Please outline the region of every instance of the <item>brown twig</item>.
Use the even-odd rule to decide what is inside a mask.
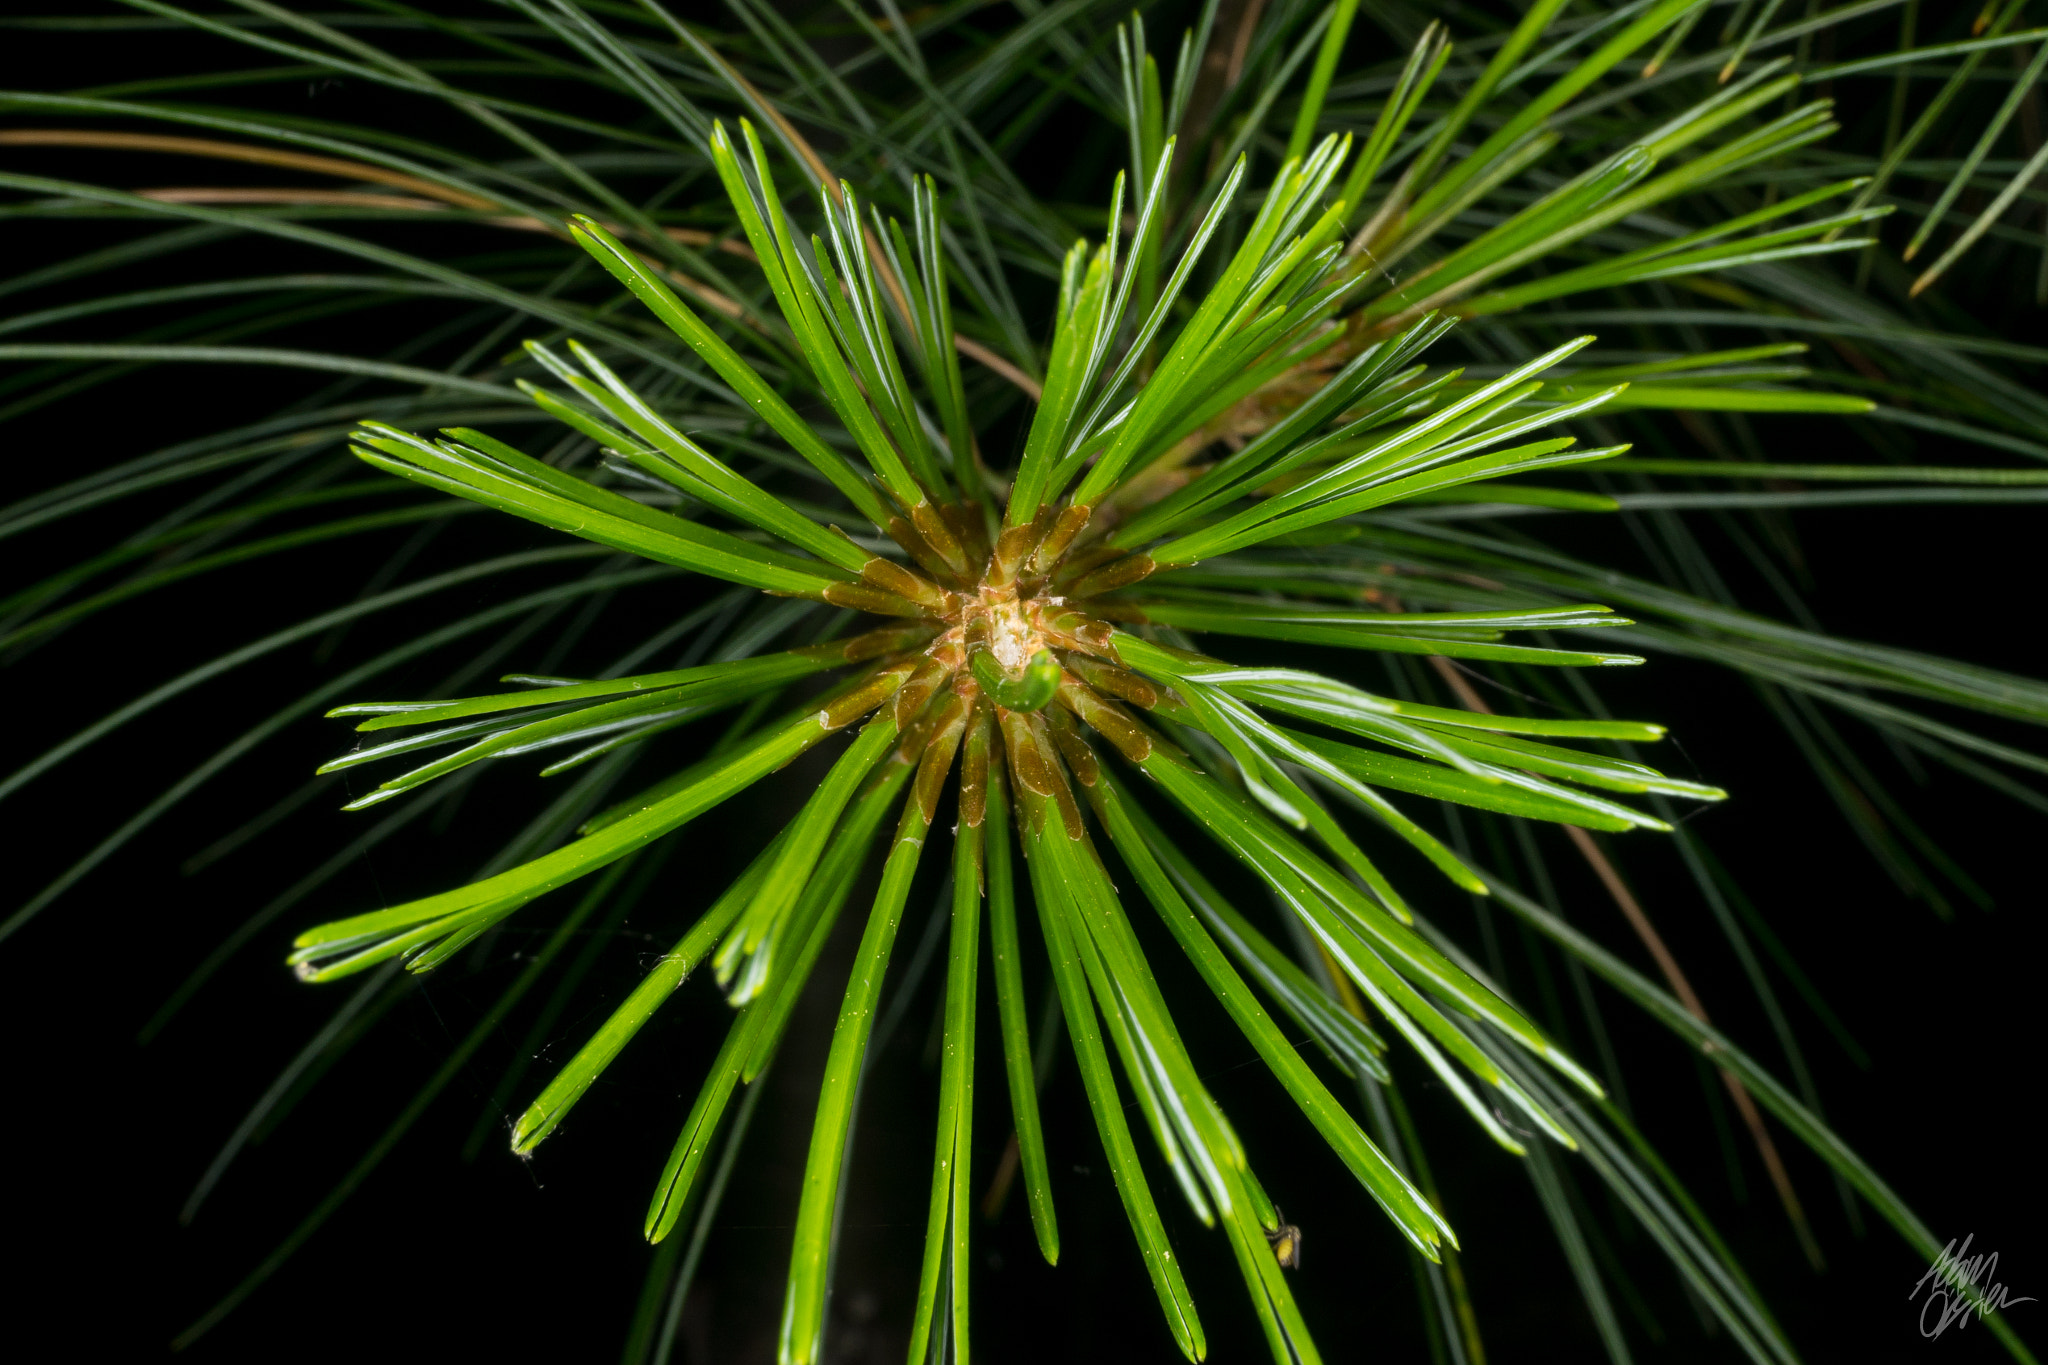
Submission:
[[[990,1185],[982,1202],[982,1216],[992,1223],[1000,1216],[1019,1167],[1020,1153],[1018,1137],[1013,1129]]]
[[[839,178],[791,122],[746,78],[706,44],[697,43],[698,54],[716,65],[724,77],[734,85],[762,118],[772,123],[779,134],[809,167],[825,191],[843,205],[844,197]],[[870,227],[862,223],[861,229],[869,257],[904,322],[909,325],[911,318],[907,297]]]
[[[1194,139],[1208,132],[1212,114],[1240,77],[1251,34],[1264,7],[1265,0],[1222,0],[1216,15],[1214,27],[1195,74],[1180,127],[1166,132],[1180,134],[1189,154],[1176,158],[1175,175],[1192,174],[1199,158],[1194,155]]]
[[[1656,964],[1662,976],[1688,1012],[1703,1024],[1710,1022],[1702,1002],[1660,934],[1620,876],[1586,829],[1566,824],[1564,831],[1605,887]],[[1787,1171],[1751,1095],[1741,1081],[1727,1068],[1716,1069],[1749,1132],[1806,1256],[1816,1270],[1824,1267],[1824,1260]],[[1493,711],[1447,657],[1430,655],[1430,663],[1468,710],[1491,715]]]
[[[134,190],[136,196],[166,203],[213,204],[255,204],[356,207],[419,212],[447,213],[449,204],[407,196],[385,195],[353,191],[273,187],[209,186],[176,186]],[[672,226],[660,229],[669,239],[691,247],[711,247],[753,263],[759,260],[748,243],[727,235],[717,235],[701,229]],[[562,225],[527,215],[489,215],[480,220],[488,225],[515,230],[539,232],[566,238]],[[616,235],[624,235],[616,223],[603,224]]]
[[[1266,0],[1249,0],[1240,16],[1231,44],[1224,80],[1225,92],[1235,87],[1241,77],[1251,40],[1263,11]]]
[[[827,193],[843,204],[844,197],[839,178],[799,130],[754,87],[748,80],[714,51],[700,45],[699,55],[716,64],[720,70],[809,167]],[[1025,372],[986,347],[956,333],[954,339],[957,351],[1001,376],[1022,390],[1035,402],[1042,398],[1042,386]],[[860,230],[871,262],[905,325],[911,325],[911,315],[906,293],[870,225],[863,223]]]
[[[350,207],[415,212],[446,212],[449,206],[445,203],[410,196],[336,190],[276,189],[257,187],[193,187],[139,188],[133,192],[139,197],[166,203],[217,204],[247,204]]]
[[[405,196],[329,190],[256,187],[164,187],[134,191],[140,197],[167,203],[214,204],[257,204],[352,207],[431,213],[445,213],[449,205]],[[662,272],[668,280],[725,317],[757,327],[738,302],[709,285],[637,250],[634,255],[651,268]],[[750,261],[756,260],[750,246],[697,229],[674,227],[662,229],[672,240],[691,246],[714,246]],[[526,215],[491,215],[480,220],[489,226],[518,231],[536,232],[566,239],[568,235],[560,225]]]
[[[277,166],[400,188],[462,208],[485,210],[502,206],[492,201],[421,178],[360,162],[215,140],[148,134],[72,129],[0,129],[0,145],[69,146],[165,152]]]
[[[972,359],[1011,382],[1036,402],[1042,398],[1042,386],[1019,368],[986,347],[956,332],[954,338],[955,346],[959,353]]]
[[[700,56],[713,63],[765,120],[771,122],[784,140],[811,169],[826,192],[843,204],[844,196],[839,179],[799,130],[754,87],[748,80],[707,45],[693,43]],[[979,343],[954,332],[955,350],[1011,382],[1036,402],[1042,399],[1042,386],[1020,368]],[[870,225],[859,225],[869,258],[905,326],[913,326],[907,295]]]
[[[164,203],[328,206],[438,213],[448,207],[477,211],[502,207],[497,203],[420,178],[359,162],[210,139],[72,129],[0,129],[0,145],[93,147],[98,149],[152,151],[276,166],[409,190],[417,197],[310,188],[177,186],[136,190],[137,196]],[[957,350],[1012,383],[1038,402],[1043,388],[1019,368],[979,343],[955,334]],[[736,301],[712,287],[660,263],[647,260],[690,294],[728,318],[743,319],[745,310]],[[757,258],[748,243],[697,229],[667,226],[663,233],[686,246],[711,247],[752,262]],[[792,126],[763,101],[763,107],[834,194],[839,191],[829,169]],[[562,227],[527,215],[499,215],[482,220],[491,226],[563,236]],[[867,229],[868,247],[898,307],[908,317],[901,287]]]

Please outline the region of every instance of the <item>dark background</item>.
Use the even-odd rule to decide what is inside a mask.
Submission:
[[[427,978],[235,1165],[189,1228],[177,1211],[227,1133],[352,985],[301,987],[278,964],[296,927],[465,878],[549,790],[517,762],[492,769],[451,814],[391,840],[260,934],[146,1047],[136,1032],[222,936],[361,827],[323,793],[234,854],[186,875],[187,858],[290,796],[349,740],[334,722],[304,721],[233,766],[0,948],[0,1038],[6,1039],[4,1354],[20,1359],[152,1358],[254,1266],[373,1144],[572,900],[557,894],[514,922],[487,956]],[[1972,1235],[2016,1295],[2045,1294],[2039,1124],[2023,1117],[2039,1084],[2042,818],[1944,771],[1916,781],[1872,743],[1863,752],[1993,903],[1943,920],[1884,876],[1751,692],[1724,672],[1664,657],[1597,680],[1615,713],[1670,723],[1662,764],[1734,793],[1691,826],[1724,859],[1875,1062],[1859,1069],[1801,1004],[1790,1005],[1832,1123],[1944,1240]],[[719,1037],[724,1010],[705,981],[691,982],[531,1163],[509,1158],[490,1100],[529,1026],[533,1003],[485,1046],[327,1226],[191,1353],[202,1360],[614,1355],[652,1255],[638,1236],[646,1196]],[[1701,1201],[1810,1359],[1988,1358],[1981,1325],[1922,1342],[1909,1292],[1925,1267],[1882,1225],[1853,1233],[1822,1165],[1775,1129],[1829,1264],[1807,1268],[1746,1137],[1722,1142],[1698,1070],[1673,1039],[1603,991],[1639,1121]],[[1796,520],[1816,613],[1829,630],[2035,675],[2042,672],[2038,509],[1814,510]],[[1328,1360],[1427,1358],[1401,1244],[1156,933],[1168,999],[1270,1192],[1306,1235],[1296,1290]],[[9,665],[6,770],[191,665],[360,591],[405,531],[199,579],[108,612]],[[1020,1197],[980,1236],[975,1347],[987,1360],[1174,1359],[1067,1057],[1060,1059],[1045,1099],[1064,1249],[1057,1271],[1038,1260]],[[23,900],[241,728],[418,627],[542,584],[543,572],[480,586],[250,665],[123,730],[7,804],[2,829],[11,900]],[[770,1360],[809,1110],[861,902],[858,892],[774,1068],[684,1320],[681,1360]],[[934,971],[911,998],[871,1073],[858,1130],[830,1342],[835,1360],[900,1360],[919,1253],[931,1138]],[[1453,1221],[1491,1360],[1596,1359],[1599,1347],[1525,1175],[1412,1067],[1402,1071]],[[8,477],[24,493],[322,391],[327,381],[272,369],[137,371],[5,427]],[[652,891],[606,942],[517,1093],[523,1102],[800,799],[825,760],[816,757],[679,836]],[[1723,1028],[1782,1074],[1782,1057],[1705,906],[1657,835],[1609,845]],[[194,39],[15,33],[0,38],[8,85],[52,90],[223,58]],[[1148,1168],[1219,1362],[1264,1358],[1223,1239],[1195,1226],[1148,1152]],[[503,669],[595,670],[688,607],[697,588],[677,580],[625,593],[549,663],[573,611],[510,656]],[[1601,1218],[1665,1336],[1621,1310],[1642,1359],[1736,1359],[1693,1310],[1648,1239]],[[240,167],[190,168],[125,154],[4,148],[7,168],[122,185],[239,182]],[[8,584],[93,552],[147,518],[149,507],[123,507],[0,547]],[[131,226],[0,220],[11,274],[122,236]],[[1561,837],[1542,835],[1575,919],[1648,972],[1647,960]],[[444,315],[425,305],[305,324],[308,343],[373,355]],[[557,541],[526,525],[481,516],[455,522],[418,566]],[[328,83],[286,92],[326,118],[417,119],[390,95]],[[1761,429],[1779,458],[1864,458],[1841,426],[1788,421]],[[976,1171],[984,1182],[1008,1133],[998,1054],[981,1050]],[[1016,164],[1051,193],[1076,194],[1072,127],[1052,125]],[[237,239],[184,275],[332,266],[306,253]],[[2008,335],[2039,341],[2038,315],[1981,277],[1957,303]],[[1465,898],[1411,874],[1419,906],[1477,945]],[[924,932],[938,884],[926,874],[911,898],[887,1001]],[[400,228],[390,238],[424,254],[495,249],[448,228]],[[1645,572],[1619,527],[1545,532]],[[373,686],[379,697],[430,687],[460,661],[448,654]],[[1533,997],[1528,955],[1503,922],[1510,985]],[[1917,459],[1988,463],[1983,452],[1922,441]],[[1042,987],[1042,953],[1026,926],[1027,985]],[[1731,570],[1746,604],[1770,611],[1770,596]],[[61,288],[0,303],[27,308],[66,298]],[[2038,1304],[2011,1321],[2039,1341]],[[147,270],[109,283],[148,288]]]

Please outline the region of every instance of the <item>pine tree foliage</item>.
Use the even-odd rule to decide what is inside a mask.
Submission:
[[[1681,813],[1726,793],[1651,765],[1664,726],[1609,716],[1593,670],[1690,656],[1752,685],[1881,863],[1942,911],[1966,882],[1842,740],[1855,727],[2037,806],[2042,760],[1978,722],[2048,723],[2048,685],[1744,611],[1681,518],[1851,504],[2041,501],[2048,406],[2013,370],[2046,358],[1939,312],[1948,273],[2048,249],[2020,217],[2048,151],[2007,155],[2048,56],[2017,0],[1950,22],[1914,5],[1533,4],[1432,22],[1408,5],[1281,0],[1134,13],[1074,0],[987,23],[973,5],[687,6],[520,0],[470,11],[367,0],[336,15],[260,0],[209,10],[127,0],[149,26],[208,35],[230,66],[89,92],[0,94],[0,146],[73,148],[75,178],[0,171],[14,217],[132,222],[133,237],[0,283],[60,300],[0,322],[12,416],[89,391],[138,363],[279,365],[335,375],[327,394],[69,481],[0,512],[8,536],[140,498],[163,510],[146,530],[9,593],[0,639],[18,657],[157,587],[403,526],[446,540],[479,508],[549,528],[548,545],[418,577],[399,560],[363,594],[161,685],[0,781],[7,796],[246,662],[404,605],[438,601],[444,624],[289,701],[11,910],[2,935],[46,912],[147,825],[292,720],[320,711],[354,725],[356,746],[323,767],[394,831],[516,759],[561,792],[474,880],[302,929],[289,962],[309,984],[358,977],[315,1057],[358,1015],[522,916],[560,915],[544,945],[366,1163],[185,1339],[216,1324],[309,1235],[603,909],[640,893],[652,854],[815,749],[820,779],[673,928],[673,943],[548,1076],[513,1076],[516,1154],[546,1143],[676,991],[707,977],[729,1006],[730,1026],[652,1188],[646,1237],[704,1239],[753,1100],[807,990],[837,1001],[789,1251],[778,1351],[791,1364],[821,1360],[850,1141],[878,1016],[900,978],[914,885],[946,885],[941,1064],[912,1360],[974,1358],[968,1277],[995,1133],[1047,1261],[1061,1248],[1024,963],[1048,963],[1057,1024],[1170,1338],[1191,1361],[1208,1351],[1197,1308],[1161,1200],[1219,1232],[1276,1362],[1323,1359],[1288,1281],[1300,1247],[1175,1019],[1220,1010],[1408,1248],[1445,1322],[1465,1311],[1453,1230],[1402,1119],[1397,1076],[1425,1074],[1531,1174],[1606,1350],[1630,1358],[1608,1271],[1589,1256],[1569,1172],[1604,1186],[1729,1339],[1758,1362],[1798,1356],[1710,1222],[1613,1101],[1598,1058],[1574,1057],[1432,915],[1430,905],[1479,896],[1718,1066],[1775,1174],[1765,1115],[1926,1257],[1940,1242],[1826,1123],[1788,1029],[1791,1086],[1708,1023],[1674,964],[1657,983],[1572,925],[1498,857],[1530,822],[1560,826],[1607,877],[1609,837],[1672,839],[1715,905],[1731,892]],[[419,700],[374,701],[383,676],[427,655],[548,668],[524,633],[620,593],[643,605],[645,645],[593,678],[518,673]],[[459,114],[490,149],[265,112],[263,85],[332,74]],[[1049,202],[1019,179],[1013,153],[1068,106],[1106,130],[1119,171],[1094,205]],[[277,187],[118,189],[93,178],[96,148],[276,172]],[[443,325],[372,357],[263,342],[307,323],[431,305]],[[1647,516],[1662,583],[1593,563],[1544,528],[1627,511]],[[209,280],[178,273],[184,255],[236,233],[324,256],[321,272]],[[1764,460],[1754,423],[1784,413],[1835,423],[1879,452],[1858,462]],[[1826,86],[1859,77],[1897,84],[1877,156],[1841,144]],[[1894,453],[1915,429],[1982,447],[1984,467],[1904,464]],[[240,946],[299,910],[312,885],[239,930],[166,1005],[165,1020]],[[1160,927],[1214,999],[1169,1001],[1154,968]],[[470,611],[450,594],[537,571],[547,586]],[[97,274],[147,261],[172,283],[96,294]],[[1876,27],[1875,55],[1829,62],[1813,45]],[[1956,124],[1982,131],[1959,163],[1925,158]],[[994,1028],[1004,1074],[975,1076],[976,1031]],[[420,222],[465,234],[467,254],[418,247]],[[820,966],[835,931],[858,938],[844,979]],[[1904,264],[1878,239],[1893,212],[1912,223]],[[1234,868],[1269,899],[1246,905],[1218,887]],[[194,1194],[195,1209],[238,1152],[247,1123]],[[1806,1217],[1782,1175],[1776,1193],[1807,1246]],[[1681,423],[1718,457],[1674,457]],[[649,1301],[680,1303],[688,1268]]]

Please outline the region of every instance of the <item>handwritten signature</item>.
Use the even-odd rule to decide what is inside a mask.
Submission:
[[[1966,1326],[1972,1312],[1980,1318],[2009,1306],[2035,1301],[2034,1297],[2011,1298],[2007,1287],[1994,1280],[1998,1259],[1997,1252],[1968,1255],[1974,1234],[1965,1237],[1960,1246],[1952,1239],[1909,1293],[1909,1302],[1918,1299],[1924,1288],[1928,1294],[1921,1306],[1919,1328],[1924,1339],[1938,1339],[1952,1324]]]

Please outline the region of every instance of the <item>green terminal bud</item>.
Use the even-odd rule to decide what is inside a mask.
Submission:
[[[1045,707],[1056,694],[1062,675],[1062,668],[1050,650],[1040,649],[1028,663],[1019,677],[1011,677],[988,650],[974,650],[970,657],[970,668],[975,678],[998,705],[1012,711],[1033,712]]]

